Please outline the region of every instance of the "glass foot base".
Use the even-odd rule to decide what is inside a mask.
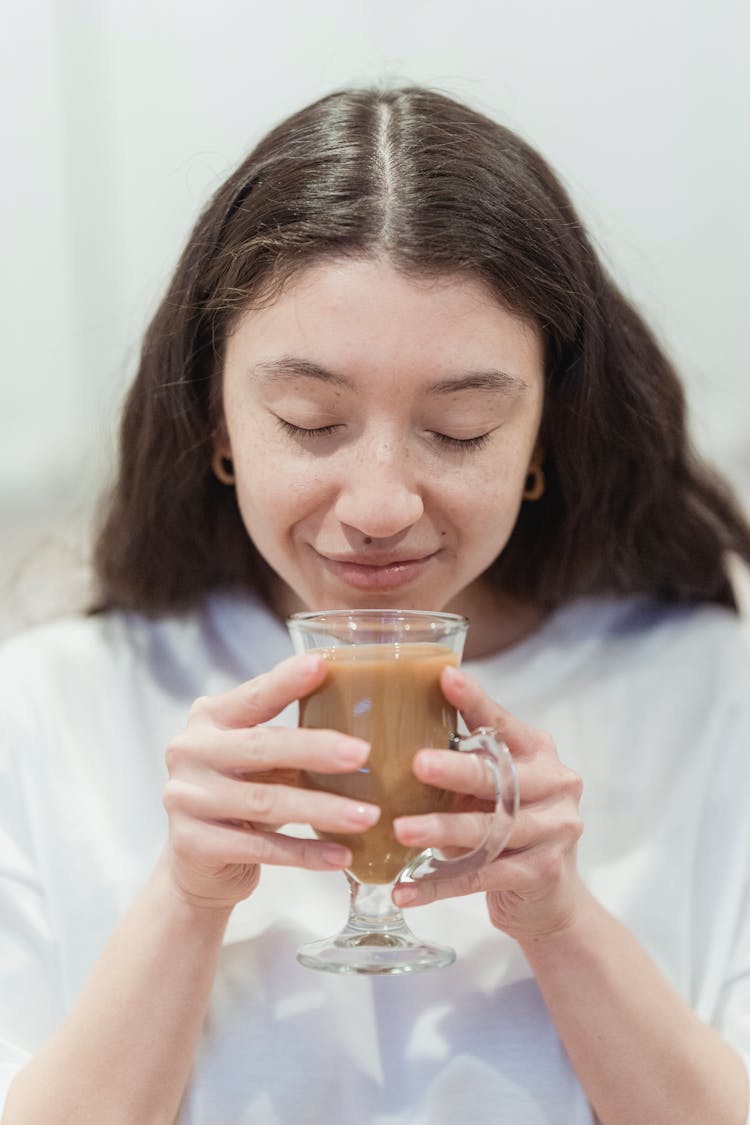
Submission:
[[[454,949],[419,941],[405,925],[394,931],[364,932],[348,927],[335,937],[307,944],[298,950],[297,959],[305,967],[328,972],[366,974],[386,974],[407,973],[447,967],[454,962],[456,955]]]

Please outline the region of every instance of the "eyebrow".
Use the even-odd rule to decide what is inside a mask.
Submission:
[[[508,394],[515,394],[528,389],[528,385],[521,377],[495,369],[482,371],[473,371],[456,378],[449,378],[429,385],[427,390],[433,393],[442,394],[465,390],[482,390],[497,391]]]
[[[528,389],[528,384],[521,377],[496,369],[470,371],[460,376],[443,379],[428,385],[425,389],[427,393],[442,394],[450,394],[458,391],[471,390],[493,391],[508,394],[516,394]],[[282,377],[300,377],[311,378],[330,385],[353,389],[354,385],[349,379],[338,373],[331,371],[312,361],[297,356],[283,356],[276,359],[258,363],[253,370],[260,375],[271,378]]]
[[[348,387],[352,386],[349,380],[343,376],[328,370],[312,361],[293,356],[284,356],[276,359],[259,363],[252,369],[261,376],[276,377],[297,377],[302,376],[337,386]]]

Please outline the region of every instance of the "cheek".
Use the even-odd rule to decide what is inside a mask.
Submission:
[[[302,471],[297,463],[290,467],[282,457],[268,456],[257,461],[249,460],[235,463],[237,479],[236,487],[239,507],[246,528],[253,539],[270,536],[281,537],[296,523],[315,511],[322,501],[325,486],[311,473]]]
[[[525,479],[515,468],[510,472],[497,469],[470,475],[458,472],[443,496],[441,529],[451,524],[458,560],[462,560],[461,579],[467,583],[487,569],[505,548],[516,524],[522,501],[521,495]],[[444,533],[442,543],[447,546],[450,541]]]
[[[492,466],[472,473],[459,469],[436,488],[433,494],[437,503],[455,525],[471,533],[480,533],[483,529],[492,536],[501,528],[512,527],[519,511],[526,474],[515,467],[511,471],[498,469]]]

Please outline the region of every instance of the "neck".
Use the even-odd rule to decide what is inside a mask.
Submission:
[[[463,591],[444,608],[449,611],[463,614],[471,621],[463,658],[469,660],[490,655],[508,649],[523,640],[537,629],[546,615],[546,611],[535,603],[519,601],[479,579]]]
[[[475,659],[490,655],[512,647],[534,632],[546,615],[546,610],[533,603],[519,601],[505,594],[481,579],[478,579],[442,608],[446,611],[464,615],[469,619],[470,625],[464,655],[464,659]],[[286,584],[278,583],[271,604],[273,611],[283,620],[290,614],[307,608]]]

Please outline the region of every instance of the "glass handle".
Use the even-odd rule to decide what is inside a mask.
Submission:
[[[495,793],[495,807],[485,837],[475,849],[461,856],[450,858],[434,849],[419,857],[404,873],[404,881],[410,881],[427,876],[453,877],[475,870],[494,860],[501,852],[510,835],[518,811],[520,796],[516,769],[510,752],[493,728],[481,727],[466,736],[452,736],[450,748],[462,753],[471,753],[484,760],[494,781]]]

